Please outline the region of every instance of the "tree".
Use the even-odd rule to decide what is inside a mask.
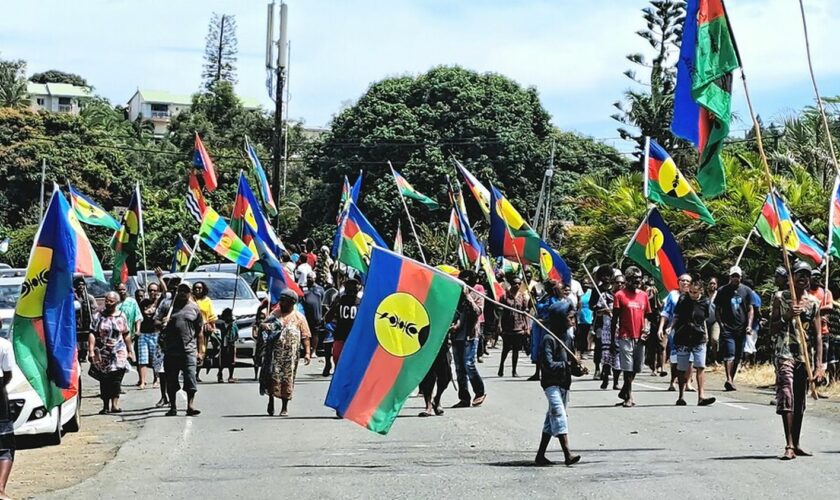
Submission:
[[[596,169],[626,171],[626,164],[614,149],[578,135],[555,131],[535,88],[523,88],[509,78],[493,73],[479,73],[461,68],[441,66],[421,75],[388,78],[373,84],[361,98],[336,116],[329,131],[306,159],[310,178],[316,179],[312,194],[302,208],[306,215],[297,234],[329,234],[334,231],[341,184],[345,175],[352,181],[364,170],[361,208],[387,240],[395,231],[398,219],[405,217],[388,165],[388,160],[419,191],[447,205],[447,175],[455,183],[460,182],[452,159],[458,159],[483,182],[500,188],[525,217],[530,218],[537,201],[544,172],[548,164],[552,141],[557,143],[555,162],[557,200],[568,194],[579,174]],[[448,213],[446,209],[432,211],[410,204],[412,215],[421,226],[441,224],[444,232]],[[487,225],[470,195],[466,198],[471,218],[480,233],[486,232]],[[563,203],[555,203],[554,217],[571,217]]]
[[[673,97],[676,80],[675,57],[680,44],[682,33],[682,25],[685,15],[685,0],[652,0],[649,7],[642,9],[646,28],[635,32],[649,44],[653,52],[653,57],[650,61],[641,53],[628,54],[627,59],[649,73],[645,78],[640,78],[635,70],[628,70],[623,73],[646,90],[627,90],[624,95],[625,102],[616,102],[613,106],[619,111],[611,117],[623,125],[617,129],[622,138],[636,141],[641,148],[644,144],[644,137],[649,136],[653,138],[669,151],[676,145],[676,140],[669,129],[673,112]],[[633,127],[638,130],[638,135],[625,127]]]
[[[76,74],[53,69],[44,72],[34,73],[29,79],[29,81],[42,84],[51,83],[62,83],[69,84],[90,89],[93,89],[84,78]]]
[[[25,61],[21,60],[6,60],[0,59],[0,107],[20,108],[24,108],[29,105],[29,101],[25,77],[26,65]]]
[[[202,75],[205,89],[210,90],[218,81],[225,81],[233,84],[237,83],[236,66],[238,47],[235,16],[214,13],[210,22],[206,39],[205,58]]]

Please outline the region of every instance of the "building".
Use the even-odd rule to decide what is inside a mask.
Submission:
[[[152,121],[154,125],[154,135],[161,138],[166,132],[172,119],[181,112],[190,108],[192,101],[192,97],[188,95],[173,94],[165,91],[146,90],[138,89],[128,102],[128,117],[130,121],[135,121],[140,115],[144,119]],[[246,109],[259,109],[260,105],[256,99],[240,97],[241,102]]]
[[[42,110],[61,113],[67,113],[75,115],[79,114],[85,98],[94,97],[89,88],[63,83],[49,83],[43,84],[39,83],[27,82],[27,91],[30,97],[31,107],[34,111],[38,111]]]
[[[143,119],[151,120],[154,125],[154,135],[160,137],[165,134],[172,118],[176,116],[182,111],[189,109],[192,101],[190,95],[179,95],[163,91],[143,90],[138,89],[128,102],[128,119],[133,122],[142,115]]]

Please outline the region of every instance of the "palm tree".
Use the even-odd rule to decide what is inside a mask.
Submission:
[[[29,99],[25,75],[25,64],[22,60],[12,61],[0,60],[0,107],[24,108],[29,106]]]

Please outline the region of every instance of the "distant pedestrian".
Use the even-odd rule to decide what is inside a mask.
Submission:
[[[535,461],[536,465],[545,466],[554,464],[545,456],[551,437],[557,437],[563,450],[565,465],[570,466],[580,461],[580,455],[573,455],[570,449],[568,435],[569,428],[568,423],[567,408],[572,377],[573,373],[581,375],[580,369],[568,354],[574,347],[575,310],[569,301],[558,301],[550,307],[550,327],[554,334],[546,334],[542,340],[539,358],[541,366],[541,384],[548,402],[548,408],[543,425],[541,438]],[[559,341],[555,336],[559,336]]]
[[[673,311],[672,340],[676,357],[676,367],[678,375],[679,395],[676,403],[679,407],[686,405],[684,394],[690,381],[691,374],[690,369],[693,363],[697,381],[698,406],[707,406],[715,403],[715,397],[705,397],[705,379],[704,375],[706,356],[706,345],[708,338],[706,323],[709,315],[710,305],[708,298],[703,296],[704,284],[698,279],[691,282],[687,293],[681,293]]]
[[[76,329],[78,354],[80,363],[86,362],[89,351],[88,341],[94,316],[98,311],[98,307],[95,298],[88,293],[85,277],[78,276],[73,279],[74,293],[75,301],[79,304],[79,308],[76,314]]]
[[[197,392],[196,371],[203,361],[204,352],[199,350],[199,346],[204,344],[204,322],[200,309],[192,299],[191,289],[188,284],[182,283],[177,286],[171,309],[165,301],[157,312],[156,320],[162,328],[161,333],[164,345],[164,370],[166,374],[167,393],[170,406],[167,416],[177,416],[177,394],[181,387],[179,379],[183,375],[183,388],[187,395],[187,416],[198,416],[201,412],[195,406],[195,396]]]
[[[89,336],[89,356],[95,366],[95,370],[98,374],[100,386],[100,397],[103,402],[103,409],[98,413],[103,414],[122,412],[119,402],[122,381],[128,366],[128,358],[133,356],[133,348],[130,339],[129,328],[124,314],[118,309],[119,295],[115,292],[108,292],[105,296],[103,311],[94,318],[92,330]]]
[[[280,417],[288,416],[288,402],[293,398],[294,386],[300,353],[300,345],[304,347],[304,362],[307,366],[310,362],[310,332],[304,315],[294,309],[299,297],[293,290],[286,288],[281,294],[279,304],[272,312],[262,326],[268,334],[264,349],[264,357],[260,375],[260,394],[267,394],[269,399],[267,410],[269,415],[275,415],[274,397],[281,398],[281,406]]]
[[[455,315],[454,330],[451,336],[453,356],[455,365],[458,385],[459,401],[453,408],[467,408],[471,406],[480,406],[486,398],[484,383],[476,367],[476,359],[478,347],[478,319],[483,310],[483,297],[477,293],[465,288],[460,298]],[[459,278],[472,288],[476,283],[476,274],[470,270],[465,270],[460,273]],[[476,398],[471,398],[469,387],[472,387]]]
[[[333,357],[336,365],[338,365],[344,344],[349,335],[356,317],[357,312],[360,301],[359,295],[360,287],[359,281],[353,278],[349,278],[344,283],[344,291],[335,302],[331,308],[326,314],[324,320],[325,322],[335,321],[335,330],[333,335],[334,339],[332,350]]]
[[[511,353],[512,377],[518,377],[517,368],[519,353],[529,329],[529,322],[524,313],[512,311],[511,309],[503,308],[501,316],[501,324],[503,345],[498,372],[499,377],[504,377],[504,366],[508,353]],[[500,302],[517,311],[526,311],[531,301],[525,290],[523,294],[521,279],[517,277],[512,280],[510,288]]]
[[[738,367],[742,357],[747,335],[751,333],[754,312],[753,305],[753,294],[751,289],[741,283],[743,272],[739,266],[732,266],[729,271],[729,283],[723,286],[718,290],[715,300],[715,312],[721,328],[720,344],[724,362],[726,380],[724,386],[725,391],[736,391],[734,382]]]
[[[613,277],[610,289],[603,289],[597,308],[596,313],[600,319],[599,333],[602,346],[602,365],[601,378],[602,382],[600,386],[602,390],[608,389],[611,373],[613,377],[613,390],[619,390],[619,379],[621,372],[616,353],[616,347],[611,336],[611,326],[614,319],[614,294],[624,287],[626,280],[623,274],[619,274]]]
[[[538,320],[544,324],[548,322],[548,315],[550,306],[560,300],[559,296],[559,289],[556,281],[549,279],[544,282],[543,290],[545,294],[537,301],[536,308],[536,316]],[[535,373],[527,379],[530,381],[538,381],[540,378],[540,371],[539,354],[543,337],[546,333],[545,329],[534,321],[531,327],[530,349],[531,359],[535,366]]]
[[[155,315],[163,296],[160,283],[150,283],[147,288],[148,296],[141,301],[139,305],[142,317],[137,343],[137,359],[139,378],[143,386],[147,380],[147,369],[151,367],[153,387],[161,387],[161,400],[157,403],[162,407],[168,404],[166,393],[165,384],[159,382],[158,377],[159,370],[155,369],[157,364],[162,364],[162,356],[159,352],[159,331],[155,321]]]
[[[225,308],[220,316],[221,324],[216,338],[217,348],[219,355],[219,364],[217,376],[217,382],[222,383],[224,379],[223,372],[226,368],[228,371],[227,383],[236,383],[234,376],[236,342],[238,339],[239,330],[231,308]]]
[[[627,408],[635,406],[632,394],[632,385],[636,375],[641,372],[644,359],[645,342],[650,332],[647,316],[650,312],[650,306],[647,293],[639,288],[642,283],[642,273],[637,267],[631,266],[625,271],[626,281],[625,288],[615,293],[613,322],[611,324],[611,344],[618,347],[612,347],[618,359],[619,365],[623,373],[624,383],[618,398],[623,400],[622,406]]]

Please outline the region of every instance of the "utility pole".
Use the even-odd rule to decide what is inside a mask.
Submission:
[[[285,85],[286,71],[288,63],[288,52],[287,29],[288,11],[287,4],[281,2],[279,16],[279,36],[275,42],[274,35],[274,20],[275,4],[273,0],[268,6],[267,32],[266,39],[266,69],[274,80],[273,89],[269,80],[269,92],[275,103],[274,126],[272,136],[272,190],[276,198],[281,191],[281,174],[280,170],[283,153],[283,90]],[[273,55],[276,48],[276,61]],[[276,221],[279,222],[279,211]]]

